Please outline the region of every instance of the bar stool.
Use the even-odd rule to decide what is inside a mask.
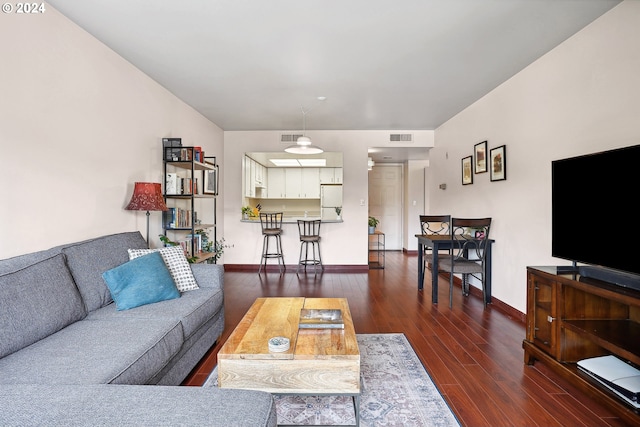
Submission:
[[[262,257],[259,271],[259,275],[264,264],[265,272],[266,270],[267,259],[272,258],[277,258],[280,272],[281,274],[286,268],[283,257],[281,240],[282,228],[282,224],[283,212],[278,213],[260,213],[259,215],[262,229],[263,239]],[[275,252],[269,252],[269,238],[275,238],[276,247]]]
[[[296,272],[298,274],[300,267],[304,266],[305,272],[308,265],[314,265],[314,274],[316,274],[317,265],[323,270],[324,268],[321,259],[319,241],[320,243],[320,234],[319,236],[321,220],[297,220],[297,221],[301,244],[299,260],[298,266]],[[313,257],[309,259],[309,244],[311,244]],[[317,249],[317,256],[316,253],[316,247]]]

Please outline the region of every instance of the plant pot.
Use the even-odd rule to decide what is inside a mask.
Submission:
[[[242,215],[242,219],[244,220],[248,220],[248,214],[244,213]]]
[[[341,215],[337,215],[336,220],[340,221],[341,219]]]
[[[376,227],[374,226],[369,226],[369,234],[374,234],[375,232]]]

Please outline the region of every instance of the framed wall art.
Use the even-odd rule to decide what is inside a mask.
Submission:
[[[504,145],[491,149],[489,158],[490,170],[490,180],[495,181],[506,180],[506,147],[507,146]]]
[[[474,145],[474,169],[476,174],[481,173],[487,172],[487,141],[484,141]]]
[[[213,169],[211,170],[203,170],[203,194],[218,195],[217,169]]]
[[[469,156],[464,158],[463,158],[461,163],[462,167],[462,184],[464,185],[473,184],[473,175],[472,170],[473,156]]]

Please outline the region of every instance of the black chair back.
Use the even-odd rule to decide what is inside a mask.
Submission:
[[[425,235],[434,234],[450,234],[451,215],[420,215],[419,218],[420,218],[421,234]]]
[[[485,248],[488,243],[492,219],[490,218],[452,218],[451,223],[451,234],[452,238],[463,242],[454,252],[454,261],[461,259],[465,259],[484,262],[486,254]]]

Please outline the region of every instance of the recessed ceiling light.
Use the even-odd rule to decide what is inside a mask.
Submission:
[[[300,166],[307,167],[322,167],[326,166],[326,159],[320,158],[316,159],[297,159],[300,165]]]
[[[325,101],[326,99],[326,97],[324,96],[319,96],[318,95],[317,100],[321,101]]]
[[[270,159],[271,162],[275,165],[280,167],[287,166],[300,166],[299,162],[295,159]]]

